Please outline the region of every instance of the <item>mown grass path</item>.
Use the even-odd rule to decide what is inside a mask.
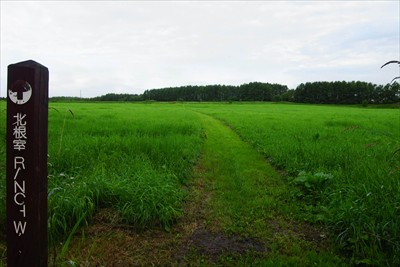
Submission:
[[[220,121],[208,115],[198,113],[205,128],[206,138],[202,157],[197,167],[196,178],[204,181],[206,185],[203,193],[204,199],[208,199],[205,209],[206,216],[205,227],[209,233],[223,233],[232,245],[232,250],[227,246],[221,250],[219,261],[224,265],[241,263],[246,265],[251,264],[258,264],[275,266],[292,264],[296,266],[318,264],[337,266],[342,264],[341,260],[331,252],[327,233],[318,227],[293,219],[300,210],[300,205],[291,201],[290,190],[289,186],[284,180],[266,161],[261,155],[248,144],[242,141],[238,135]],[[248,248],[240,251],[234,249],[238,246]],[[233,242],[237,237],[242,243]],[[199,249],[207,252],[207,247]]]
[[[279,176],[265,160],[265,159],[252,148],[241,140],[236,133],[219,121],[207,115],[199,114],[204,125],[207,138],[204,145],[203,156],[200,163],[204,171],[200,175],[210,184],[211,190],[212,200],[210,204],[210,217],[213,226],[218,226],[228,232],[241,232],[245,234],[252,234],[257,233],[258,236],[263,236],[265,229],[264,227],[257,227],[258,224],[263,225],[260,219],[264,220],[273,217],[272,211],[275,205],[274,200],[274,196],[279,195],[282,184]],[[248,229],[250,223],[253,229]]]
[[[158,229],[151,229],[138,233],[126,226],[119,225],[118,216],[114,211],[106,210],[99,212],[85,232],[84,237],[76,237],[70,250],[62,261],[68,266],[66,259],[84,266],[182,266],[208,266],[212,265],[231,266],[243,265],[264,266],[277,266],[281,265],[306,266],[314,265],[325,266],[338,266],[343,262],[329,250],[329,244],[326,233],[319,228],[293,219],[295,213],[299,211],[298,205],[291,203],[287,186],[282,177],[266,162],[264,158],[249,145],[241,140],[238,135],[220,121],[208,115],[197,113],[204,127],[205,140],[201,157],[194,169],[193,178],[187,185],[188,195],[184,210],[184,214],[168,232]]]

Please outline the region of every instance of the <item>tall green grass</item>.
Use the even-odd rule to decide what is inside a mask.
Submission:
[[[304,201],[305,216],[309,220],[324,222],[336,232],[336,240],[342,249],[352,254],[355,263],[384,264],[400,264],[400,150],[400,111],[396,109],[371,109],[352,107],[272,104],[233,104],[229,105],[193,105],[193,109],[215,116],[229,125],[245,140],[250,143],[277,167],[285,170],[290,176],[289,180],[299,186],[299,192],[292,192],[293,196]]]
[[[54,109],[51,113],[49,123],[50,127],[49,136],[50,140],[49,153],[50,175],[49,212],[50,234],[55,237],[64,235],[85,211],[89,218],[98,207],[111,207],[117,209],[124,220],[138,229],[159,225],[166,228],[181,215],[184,196],[183,186],[199,153],[202,143],[201,126],[196,120],[194,115],[167,105],[127,105],[109,104],[53,104]]]
[[[116,209],[124,221],[139,230],[154,226],[169,227],[182,213],[182,207],[185,196],[183,185],[190,174],[199,154],[202,143],[202,129],[195,114],[188,113],[181,109],[176,109],[171,105],[153,105],[82,103],[50,103],[49,114],[49,127],[48,176],[49,236],[51,244],[66,237],[76,224],[88,222],[97,209],[106,207]],[[3,203],[5,171],[0,171],[1,179],[1,199]],[[5,126],[1,123],[0,136],[5,136]],[[4,223],[4,212],[1,212],[0,224]],[[1,145],[0,156],[6,157]],[[4,204],[0,203],[0,211],[4,210]]]

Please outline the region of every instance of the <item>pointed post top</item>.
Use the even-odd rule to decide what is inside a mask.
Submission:
[[[43,65],[33,60],[27,60],[25,61],[20,62],[12,64],[8,65],[10,66],[15,66],[28,67],[35,68],[40,67],[38,68],[43,68],[47,69],[48,68]]]

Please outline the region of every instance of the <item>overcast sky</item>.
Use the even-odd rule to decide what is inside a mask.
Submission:
[[[75,96],[92,97],[110,93],[142,93],[146,90],[173,86],[219,84],[236,85],[256,81],[284,84],[294,89],[300,83],[310,81],[360,80],[380,84],[386,84],[399,74],[399,66],[392,64],[380,70],[381,65],[390,60],[400,60],[400,1],[198,1],[5,1],[1,0],[1,96],[6,96],[7,65],[31,59],[48,67],[50,72],[50,96]]]

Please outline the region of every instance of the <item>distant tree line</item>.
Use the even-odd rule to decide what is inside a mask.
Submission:
[[[224,85],[189,86],[173,87],[147,90],[142,94],[116,94],[112,93],[93,98],[87,98],[83,99],[75,97],[54,97],[50,99],[53,101],[74,101],[78,100],[89,101],[123,101],[127,102],[140,101],[208,101],[272,101],[276,102],[283,101],[302,103],[335,104],[366,104],[375,103],[379,104],[398,103],[400,100],[400,84],[396,81],[390,84],[384,85],[378,85],[370,83],[358,81],[347,82],[345,81],[336,81],[334,82],[309,82],[298,85],[296,89],[290,89],[285,85],[258,82],[254,82],[237,86]]]
[[[289,90],[286,85],[275,84],[256,82],[245,84],[239,86],[223,85],[192,86],[173,87],[160,89],[146,90],[143,95],[143,100],[170,101],[272,101],[281,96]]]
[[[291,97],[293,102],[308,103],[348,104],[358,104],[377,103],[381,104],[388,103],[395,103],[399,101],[400,97],[400,87],[399,83],[395,82],[391,84],[383,85],[378,85],[359,81],[355,82],[335,81],[337,82],[317,82],[301,84],[294,91]]]
[[[272,101],[276,102],[283,101],[302,103],[335,104],[360,104],[377,103],[381,104],[390,103],[396,103],[400,101],[400,84],[394,81],[392,84],[380,85],[358,81],[347,82],[345,81],[336,81],[334,82],[309,82],[300,84],[296,89],[290,89],[285,85],[255,82],[238,86],[217,85],[199,86],[186,86],[147,90],[142,96],[142,100],[169,101]]]
[[[86,101],[84,102],[93,101],[125,101],[129,102],[136,101],[141,101],[143,100],[142,95],[132,94],[120,94],[110,93],[105,95],[92,98],[88,98],[72,97],[60,96],[52,97],[49,99],[53,102],[67,102]]]
[[[49,99],[53,102],[70,102],[83,101],[87,101],[85,100],[87,99],[78,97],[62,96],[55,96],[57,97],[52,97]]]
[[[137,101],[141,101],[143,100],[142,95],[134,94],[120,94],[110,93],[105,95],[89,99],[95,101],[123,101],[128,102]]]

